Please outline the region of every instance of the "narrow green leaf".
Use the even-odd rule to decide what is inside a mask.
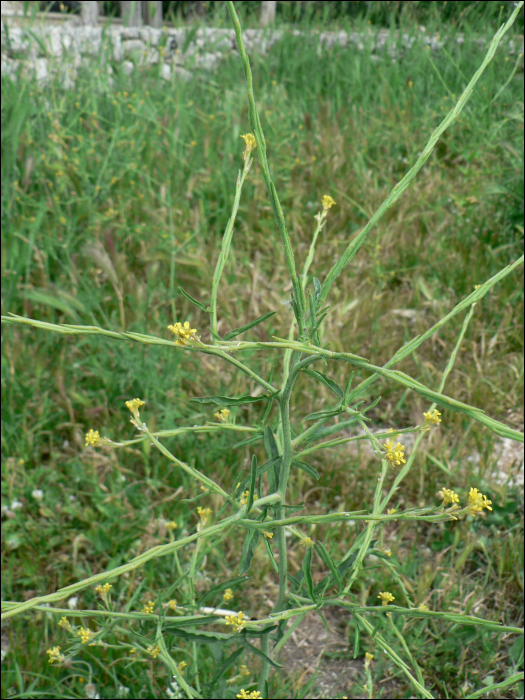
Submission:
[[[339,408],[337,409],[322,411],[310,414],[303,419],[304,421],[319,420],[323,418],[327,418],[335,416],[341,414],[343,411]]]
[[[179,285],[179,289],[182,294],[192,303],[200,309],[206,313],[208,313],[208,309],[201,303],[195,299],[181,287]]]
[[[343,404],[345,406],[347,406],[348,402],[348,398],[350,394],[351,388],[353,381],[355,372],[353,370],[350,375],[344,391]]]
[[[263,474],[281,460],[281,456],[277,456],[257,468],[257,478]],[[240,486],[236,489],[236,493],[244,490],[250,481],[252,475],[246,477],[240,482]]]
[[[247,529],[247,536],[243,546],[240,565],[239,568],[239,574],[243,574],[249,570],[254,554],[255,549],[258,543],[260,536],[260,531],[255,529]]]
[[[314,299],[316,304],[318,302],[317,301],[321,292],[321,284],[319,280],[315,277],[313,277],[314,291]]]
[[[258,442],[263,438],[263,433],[261,432],[251,437],[236,443],[233,446],[234,449],[245,446],[257,443]]]
[[[353,658],[355,659],[357,658],[359,653],[360,639],[360,630],[359,623],[354,617],[356,628],[355,627],[354,646],[354,653]]]
[[[313,582],[311,573],[312,555],[312,547],[307,547],[303,561],[302,570],[308,593],[313,602],[316,602],[316,598],[314,592]]]
[[[318,553],[324,563],[330,570],[332,574],[334,580],[340,592],[343,590],[343,582],[340,574],[331,556],[323,543],[318,541],[315,546]]]
[[[307,473],[315,479],[318,480],[320,479],[320,476],[316,469],[304,462],[299,460],[293,460],[291,464],[296,466]]]
[[[234,588],[239,586],[251,577],[249,576],[241,576],[229,580],[213,587],[199,599],[199,606],[202,606],[204,603],[206,601],[222,592],[228,588]]]
[[[257,458],[255,454],[252,456],[251,467],[250,483],[248,500],[246,510],[246,516],[250,513],[254,501],[255,491],[257,472]]]
[[[280,572],[279,571],[270,543],[267,538],[263,535],[263,541],[265,545],[270,561],[276,573]]]
[[[266,661],[271,665],[276,668],[283,668],[283,666],[270,658],[270,657],[263,652],[257,647],[251,644],[246,638],[244,632],[241,637],[242,642],[245,647],[258,656]]]
[[[342,389],[332,380],[323,373],[316,370],[312,370],[306,369],[302,372],[312,377],[326,386],[335,394],[341,399],[344,397],[344,393]]]
[[[227,341],[232,339],[264,321],[274,315],[277,312],[271,311],[241,327],[233,330],[228,333],[224,336],[223,340]]]
[[[199,397],[195,397],[190,399],[191,402],[207,405],[212,404],[225,407],[226,406],[239,406],[257,402],[263,400],[267,400],[268,397],[264,395],[253,397],[249,395],[245,395],[237,398],[219,396]]]
[[[215,332],[210,328],[208,328],[209,331],[212,336],[215,340],[219,342],[221,341],[221,337]]]
[[[265,426],[264,431],[264,444],[269,458],[272,459],[279,455],[279,451],[272,431],[269,426]],[[279,466],[277,462],[275,462],[273,467],[268,476],[271,493],[277,491],[279,484]]]
[[[242,655],[245,651],[244,647],[240,647],[240,648],[234,651],[222,664],[216,672],[211,682],[211,686],[215,685],[220,678],[231,668]]]
[[[215,632],[191,632],[178,628],[172,628],[166,623],[165,627],[169,627],[168,634],[177,637],[190,641],[207,644],[212,644],[219,643],[224,644],[229,643],[232,639],[232,634],[227,634]]]

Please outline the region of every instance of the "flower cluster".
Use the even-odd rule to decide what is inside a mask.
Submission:
[[[226,625],[231,625],[234,632],[240,632],[245,626],[245,620],[249,618],[241,611],[239,611],[236,615],[232,615],[226,616]]]
[[[322,200],[323,211],[326,212],[333,206],[337,204],[336,203],[335,201],[332,197],[328,195],[323,195]]]
[[[484,495],[479,492],[477,488],[471,488],[469,493],[468,506],[470,515],[475,515],[482,512],[484,508],[492,511],[492,502]]]
[[[81,643],[84,644],[89,643],[92,638],[95,634],[88,628],[84,628],[82,627],[77,630],[77,634],[81,639]]]
[[[247,490],[243,492],[240,498],[240,503],[241,505],[245,505],[248,503],[249,493],[250,493],[249,490]]]
[[[395,597],[389,592],[380,592],[377,598],[380,598],[382,601],[382,605],[385,606],[394,601]]]
[[[165,526],[168,531],[169,532],[173,532],[174,530],[178,528],[178,526],[176,522],[172,521],[167,521],[169,522],[166,522]]]
[[[261,698],[261,693],[258,691],[252,691],[250,692],[246,691],[242,688],[241,687],[240,692],[240,693],[236,695],[236,698],[240,698],[241,700],[252,699],[256,700],[260,698]]]
[[[137,398],[134,398],[136,399],[129,400],[125,402],[127,407],[135,418],[139,418],[139,408],[145,404],[145,402]]]
[[[91,445],[95,447],[100,446],[101,442],[99,432],[92,429],[90,429],[85,437],[85,445],[87,446]]]
[[[203,526],[205,526],[209,520],[212,514],[212,510],[209,508],[203,508],[199,506],[197,509],[197,512],[200,518],[201,524]]]
[[[335,200],[329,195],[324,195],[321,200],[322,206],[322,211],[315,215],[315,219],[319,222],[319,228],[322,228],[327,217],[328,212],[330,208],[336,204]]]
[[[149,646],[146,651],[149,655],[151,655],[155,660],[160,653],[161,653],[161,649],[157,646]]]
[[[368,652],[366,652],[365,655],[365,669],[368,669],[372,660],[373,660],[374,656],[374,655]]]
[[[230,414],[230,410],[226,408],[224,408],[214,414],[214,417],[219,421],[223,423],[226,423],[229,415]]]
[[[303,538],[302,538],[300,543],[301,545],[302,546],[306,548],[312,547],[314,543],[310,537],[305,537]]]
[[[182,675],[187,664],[185,661],[181,661],[178,665],[177,668],[180,674]]]
[[[228,588],[224,591],[223,596],[223,598],[224,602],[228,602],[234,598],[234,595],[231,589],[229,588]]]
[[[192,329],[188,321],[183,324],[178,322],[173,325],[169,325],[168,328],[173,333],[179,338],[175,341],[175,345],[182,346],[188,345],[188,341],[200,340],[200,337],[196,335],[197,331],[196,329]]]
[[[385,458],[394,466],[401,466],[401,464],[405,464],[404,453],[405,447],[398,442],[394,444],[393,440],[389,440],[384,444],[385,454]]]
[[[240,136],[245,140],[245,149],[243,153],[244,160],[248,159],[251,152],[257,147],[257,143],[255,138],[253,134],[249,133]]]
[[[107,595],[112,587],[112,585],[108,583],[107,583],[103,585],[104,586],[99,585],[95,588],[95,592],[97,593],[101,596],[103,600],[106,600],[107,596]]]
[[[441,413],[435,409],[432,413],[428,412],[424,412],[423,415],[425,419],[425,429],[429,429],[431,425],[435,425],[441,423]]]
[[[49,664],[57,663],[61,663],[65,660],[65,656],[59,652],[61,648],[60,646],[49,648],[46,653],[48,654],[49,658]]]
[[[142,609],[142,613],[149,614],[153,614],[155,605],[154,601],[149,601],[144,604]]]
[[[446,505],[459,503],[459,496],[452,490],[444,488],[439,492],[443,499],[443,505],[446,506]]]
[[[64,616],[60,619],[60,620],[58,624],[61,628],[71,631],[72,627],[68,619]]]
[[[167,604],[170,610],[175,611],[177,607],[177,604],[175,599],[171,599]]]

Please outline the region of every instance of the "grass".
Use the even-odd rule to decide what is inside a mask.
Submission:
[[[208,320],[178,292],[179,285],[204,302],[230,210],[248,116],[240,63],[231,55],[214,74],[201,74],[191,83],[161,83],[151,68],[109,85],[103,69],[81,73],[75,92],[2,78],[2,310],[56,323],[83,323],[170,337],[166,325],[187,319],[206,336]],[[4,517],[2,532],[2,599],[23,600],[119,565],[155,544],[169,541],[163,520],[174,520],[183,536],[196,525],[195,504],[181,502],[198,495],[196,485],[147,444],[117,452],[84,449],[84,433],[92,427],[115,440],[127,437],[125,400],[137,395],[147,400],[149,429],[161,430],[212,420],[212,411],[188,402],[193,396],[254,393],[255,387],[212,357],[189,358],[171,350],[88,338],[75,339],[9,326],[4,329],[2,376],[2,482]],[[382,220],[331,293],[331,309],[321,342],[383,364],[401,344],[430,327],[476,286],[519,257],[523,241],[523,68],[498,95],[517,62],[500,49],[457,124],[447,132],[410,190]],[[483,49],[434,54],[415,47],[396,63],[348,48],[318,53],[315,42],[290,37],[264,57],[252,56],[256,93],[274,175],[300,268],[306,256],[321,195],[331,194],[335,199],[312,272],[321,278],[411,164],[483,58]],[[383,563],[352,589],[364,604],[373,605],[379,590],[391,590],[399,601],[405,593],[434,610],[470,612],[509,625],[520,625],[523,588],[523,491],[500,480],[493,435],[461,414],[445,412],[442,426],[427,445],[398,501],[405,506],[432,503],[443,485],[463,493],[474,483],[495,502],[491,516],[449,524],[387,525],[382,535],[402,576],[397,583]],[[109,649],[83,648],[66,669],[48,665],[45,651],[51,646],[67,644],[67,634],[42,610],[10,621],[2,630],[10,649],[3,660],[3,697],[83,697],[92,682],[102,697],[128,696],[164,697],[167,683],[165,667]],[[523,424],[523,287],[520,269],[504,279],[477,307],[445,391],[516,428]],[[246,182],[219,302],[220,334],[270,310],[278,313],[251,333],[264,341],[287,332],[290,321],[286,266],[258,164]],[[458,697],[505,678],[524,661],[517,639],[484,629],[411,620],[402,631],[435,696]],[[291,482],[290,502],[307,501],[310,513],[359,508],[371,500],[376,480],[372,455],[341,448],[316,453],[311,463],[322,475],[316,485],[301,471]],[[166,441],[176,456],[228,486],[248,467],[249,448],[233,449],[241,433],[212,436],[188,434]],[[139,610],[147,599],[180,597],[177,560],[165,557],[115,582],[114,599],[122,609]],[[398,368],[436,388],[462,326],[458,317]],[[426,405],[417,395],[380,380],[381,401],[369,415],[375,427],[402,427],[418,420]],[[263,549],[257,550],[248,585],[237,588],[233,605],[255,617],[267,613],[276,593],[275,577]],[[226,579],[239,562],[238,542],[226,538],[194,576],[199,593]],[[175,654],[209,683],[210,656],[179,644]],[[373,672],[375,683],[392,675],[399,698],[408,691],[394,666],[377,654]],[[329,398],[324,389],[303,383],[298,410],[306,414]],[[314,534],[337,552],[345,551],[353,535],[319,525]],[[261,419],[262,409],[254,404],[237,410],[235,421],[246,426]],[[94,591],[81,593],[77,607],[97,607]],[[300,547],[291,546],[291,574],[301,567]],[[371,639],[362,635],[358,656],[374,648]],[[355,622],[344,629],[354,656]],[[258,371],[268,377],[273,363],[268,355]],[[518,686],[490,697],[520,697]],[[363,675],[347,694],[362,694]],[[216,511],[220,502],[209,496],[204,503]],[[288,697],[277,684],[272,697]],[[392,641],[394,632],[382,627],[380,632]]]

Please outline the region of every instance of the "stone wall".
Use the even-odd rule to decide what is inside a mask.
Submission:
[[[85,26],[76,18],[58,25],[39,22],[30,27],[14,26],[13,17],[3,16],[1,27],[1,72],[16,80],[20,73],[33,73],[41,84],[46,84],[55,73],[65,89],[74,89],[79,67],[93,65],[111,81],[115,69],[129,75],[141,66],[158,66],[159,75],[163,80],[178,79],[188,80],[198,71],[213,71],[225,56],[237,49],[233,30],[228,29],[195,27],[177,28],[128,27],[112,24],[97,27]],[[302,37],[320,52],[332,50],[336,47],[349,47],[359,51],[370,50],[372,60],[384,60],[395,61],[418,45],[425,45],[435,52],[454,42],[461,44],[475,43],[482,47],[488,46],[489,37],[467,39],[461,35],[451,39],[442,38],[438,35],[429,35],[421,26],[417,35],[371,29],[367,32],[304,32],[296,30],[288,32],[297,37]],[[247,29],[243,34],[247,52],[266,54],[288,34],[282,30],[267,30]],[[522,39],[504,39],[502,49],[510,55],[524,52]]]

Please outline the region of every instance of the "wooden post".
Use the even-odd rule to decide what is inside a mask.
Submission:
[[[162,6],[162,1],[146,1],[142,3],[143,7],[143,18],[144,24],[156,28],[161,28],[163,19]]]
[[[87,26],[97,26],[97,22],[99,11],[98,2],[81,1],[81,13],[83,24]]]
[[[121,0],[121,14],[124,26],[142,26],[142,2],[136,1]]]
[[[262,27],[265,27],[271,24],[275,21],[276,11],[276,1],[270,1],[263,1],[261,4],[261,17],[260,22]]]

